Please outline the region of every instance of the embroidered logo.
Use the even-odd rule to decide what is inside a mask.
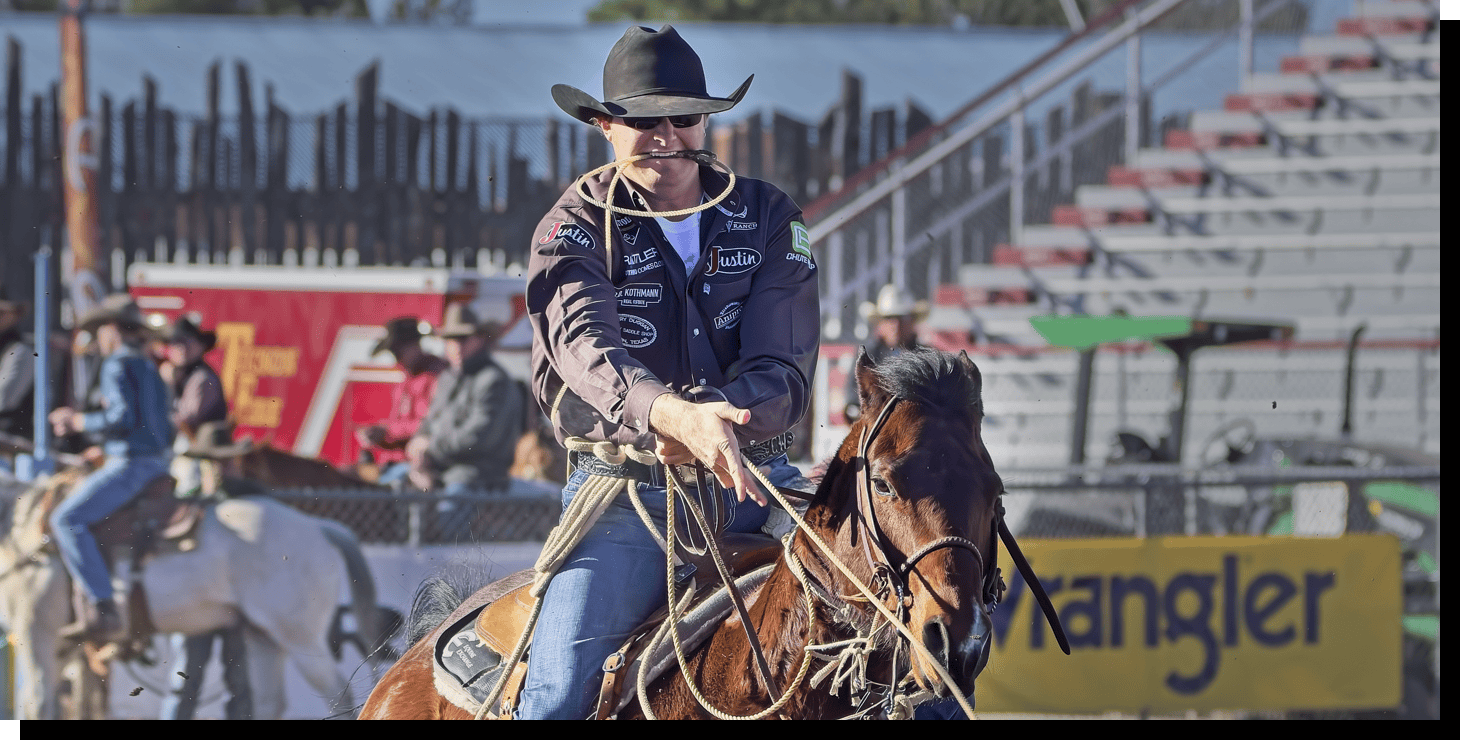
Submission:
[[[730,231],[746,231],[758,229],[758,222],[731,221],[727,223],[727,229]]]
[[[796,252],[808,257],[812,257],[810,236],[808,230],[804,223],[797,221],[791,222],[792,240],[792,249]]]
[[[650,283],[632,283],[616,290],[616,295],[619,306],[632,307],[643,307],[661,302],[663,291],[662,285]]]
[[[625,272],[627,276],[632,277],[663,266],[663,261],[658,258],[658,250],[654,247],[649,247],[644,250],[633,254],[624,254],[624,260],[628,268]]]
[[[657,328],[647,320],[641,317],[624,314],[620,314],[620,327],[623,346],[627,348],[642,348],[651,345],[657,338]]]
[[[733,328],[738,324],[741,317],[743,306],[741,302],[731,302],[725,306],[715,318],[714,323],[716,329],[721,330]]]
[[[719,211],[732,218],[744,218],[748,213],[748,205],[742,207],[741,211],[737,214],[730,211],[718,203],[714,205]]]
[[[556,240],[565,240],[589,250],[596,249],[596,240],[586,229],[576,224],[561,222],[554,222],[545,236],[539,240],[539,244],[548,244]]]
[[[733,248],[726,248],[711,245],[707,262],[706,276],[712,276],[720,274],[738,274],[750,271],[759,265],[761,260],[760,254],[753,249],[741,247]]]

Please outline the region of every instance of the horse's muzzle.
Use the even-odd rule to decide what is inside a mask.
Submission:
[[[985,610],[980,608],[975,611],[974,623],[970,629],[968,636],[954,645],[949,633],[947,622],[941,614],[924,623],[922,636],[924,645],[935,660],[947,669],[950,677],[958,683],[960,689],[972,704],[974,681],[987,664],[991,647],[992,625]],[[950,696],[948,689],[936,675],[923,675],[924,682],[939,697]]]

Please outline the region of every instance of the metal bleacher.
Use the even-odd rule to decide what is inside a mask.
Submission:
[[[1329,35],[1303,37],[1299,56],[1282,59],[1279,70],[1256,71],[1225,99],[1222,110],[1192,112],[1187,129],[1167,131],[1160,147],[1138,149],[1101,184],[1078,187],[1070,204],[1054,207],[1049,223],[1024,226],[1012,235],[995,264],[963,264],[926,323],[930,333],[1003,348],[980,358],[991,424],[985,441],[1006,466],[1057,465],[1067,458],[1075,359],[1071,353],[1043,353],[1044,341],[1029,325],[1029,316],[1052,313],[1126,314],[1293,322],[1294,342],[1280,347],[1204,349],[1195,361],[1185,460],[1197,464],[1210,434],[1245,414],[1268,436],[1333,436],[1342,410],[1344,342],[1361,323],[1365,328],[1354,410],[1355,438],[1438,450],[1440,289],[1440,41],[1436,7],[1422,2],[1364,2]],[[1149,345],[1098,354],[1089,456],[1118,428],[1134,428],[1153,438],[1166,428],[1174,359]]]

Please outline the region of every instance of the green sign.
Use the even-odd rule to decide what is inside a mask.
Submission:
[[[1030,323],[1041,336],[1051,345],[1082,350],[1101,344],[1131,340],[1143,340],[1152,341],[1164,338],[1190,335],[1193,321],[1188,317],[1151,316],[1045,315],[1030,318]]]

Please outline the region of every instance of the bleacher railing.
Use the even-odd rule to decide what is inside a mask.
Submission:
[[[959,265],[988,261],[994,244],[1018,244],[1026,222],[1047,217],[1053,201],[1067,202],[1076,185],[1103,181],[1110,165],[1132,161],[1139,146],[1151,136],[1149,120],[1151,96],[1237,37],[1239,78],[1232,89],[1245,85],[1253,70],[1254,29],[1281,11],[1306,10],[1310,3],[1237,0],[1238,21],[1212,33],[1194,51],[1150,81],[1142,78],[1142,43],[1150,29],[1187,0],[1127,0],[1007,78],[942,123],[928,129],[805,209],[822,270],[823,326],[828,340],[848,339],[858,322],[856,308],[889,281],[921,297],[931,297],[939,284],[953,282]],[[1124,48],[1125,85],[1123,93],[1086,98],[1077,89],[1068,124],[1053,96],[1067,92],[1073,79],[1091,71]],[[1046,112],[1042,151],[1033,123]]]

